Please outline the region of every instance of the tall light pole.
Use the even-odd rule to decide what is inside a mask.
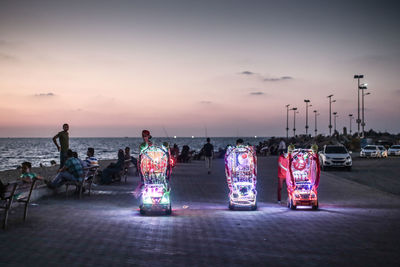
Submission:
[[[358,125],[358,137],[360,137],[360,125],[361,121],[360,116],[360,79],[364,78],[364,75],[360,74],[356,75],[354,75],[354,79],[357,79],[358,81],[357,89],[358,95],[358,100],[357,98],[358,106],[358,114],[356,122]]]
[[[365,137],[365,133],[364,129],[365,125],[364,114],[364,96],[371,94],[368,92],[369,93],[364,93],[364,92],[363,90],[362,97],[362,135],[363,139]],[[364,90],[367,88],[363,89]]]
[[[316,112],[318,111],[316,110],[313,111],[315,115],[315,131],[314,129],[315,133],[315,138],[317,135],[317,116],[320,114]]]
[[[296,118],[297,108],[295,107],[290,110],[293,110],[294,117],[293,126],[293,134],[294,138],[296,136],[295,134],[296,128],[295,126],[296,122]]]
[[[289,124],[289,108],[290,104],[289,104],[287,106],[286,104],[287,114],[286,131],[286,139],[288,142],[288,136],[289,126],[288,122]]]
[[[336,100],[332,100],[332,98],[333,94],[326,97],[329,98],[329,133],[330,137],[332,134],[331,132],[332,128],[332,124],[331,117],[332,113],[331,110],[331,106],[333,102],[336,102]]]
[[[306,104],[306,123],[305,127],[306,131],[306,137],[308,134],[308,127],[309,129],[308,122],[308,109],[310,101],[311,100],[305,99],[304,101]]]
[[[338,117],[337,112],[333,112],[334,118],[334,134],[336,131],[336,118]]]
[[[364,94],[365,96],[364,90],[368,89],[367,88],[367,84],[362,84],[359,86],[359,90],[363,91],[362,92],[362,117],[361,121],[362,131],[362,138],[364,138],[364,129],[365,125],[364,114]]]
[[[352,135],[352,126],[353,114],[349,114],[348,117],[349,115],[349,120],[350,124],[349,126],[350,128],[349,127],[350,135]]]

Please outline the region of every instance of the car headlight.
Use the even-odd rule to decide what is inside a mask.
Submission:
[[[326,159],[330,159],[330,157],[328,156],[326,156]]]

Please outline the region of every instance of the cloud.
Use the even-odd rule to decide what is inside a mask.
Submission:
[[[266,93],[259,91],[255,91],[257,92],[250,92],[250,95],[263,95]]]
[[[208,105],[212,103],[212,101],[200,101],[201,105],[202,104]]]
[[[255,76],[258,78],[256,79],[260,79],[266,82],[276,82],[288,80],[292,80],[294,78],[290,76],[272,77],[266,77],[257,73],[250,71],[243,71],[239,73],[240,75]]]
[[[51,92],[47,93],[41,93],[33,95],[36,97],[51,97],[55,96],[55,94]]]
[[[268,82],[275,82],[287,80],[291,80],[294,78],[290,76],[281,76],[283,77],[275,78],[263,78],[263,81]]]
[[[246,75],[253,75],[256,73],[249,71],[244,71],[239,74]]]
[[[17,58],[13,56],[8,54],[0,53],[0,61],[17,61]]]

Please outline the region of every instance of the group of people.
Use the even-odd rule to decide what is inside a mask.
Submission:
[[[56,176],[53,181],[46,181],[49,187],[56,188],[62,185],[66,181],[75,181],[83,179],[85,171],[94,167],[99,167],[98,159],[94,155],[94,148],[89,147],[87,151],[87,156],[85,160],[79,159],[77,152],[73,152],[69,147],[69,124],[63,124],[63,130],[58,133],[53,137],[53,141],[60,153],[60,168]],[[105,184],[109,184],[118,178],[118,173],[119,175],[128,161],[137,167],[137,159],[130,155],[130,147],[126,147],[125,150],[119,149],[118,152],[117,161],[109,164],[108,166],[101,171],[101,176],[100,183]]]
[[[53,181],[45,181],[49,187],[53,188],[57,188],[62,185],[66,181],[78,181],[84,179],[85,171],[95,167],[99,167],[98,161],[96,157],[94,157],[94,148],[90,147],[87,150],[87,156],[85,160],[79,159],[77,152],[73,152],[71,149],[67,149],[65,157],[64,154],[65,160],[62,165],[60,163],[60,167]]]

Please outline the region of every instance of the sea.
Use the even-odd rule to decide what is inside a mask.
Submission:
[[[50,166],[50,161],[54,160],[59,164],[59,153],[51,138],[0,138],[0,171],[14,169],[18,167],[22,162],[27,161],[31,162],[33,167],[37,167],[41,164],[44,166]],[[117,155],[118,149],[123,149],[127,146],[131,148],[131,154],[137,158],[140,143],[142,143],[142,138],[134,138],[127,137],[123,138],[70,138],[70,148],[74,151],[78,151],[78,156],[83,160],[86,156],[87,147],[93,147],[95,150],[95,156],[99,159],[103,160],[108,159],[116,159]],[[168,142],[170,145],[177,144],[181,151],[183,145],[188,145],[191,151],[199,152],[207,140],[203,137],[179,137],[175,138],[161,137],[153,137],[153,143],[159,143]],[[216,137],[211,139],[211,142],[214,146],[215,151],[222,149],[229,145],[234,145],[236,141],[237,137]],[[242,137],[245,144],[258,145],[258,143],[270,139],[267,137]]]

